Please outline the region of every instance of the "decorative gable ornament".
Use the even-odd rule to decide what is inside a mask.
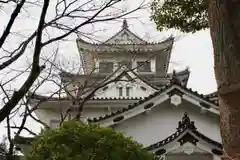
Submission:
[[[185,143],[182,148],[184,153],[188,155],[192,155],[190,154],[194,153],[195,149],[195,146],[193,144],[189,143]]]
[[[126,19],[123,20],[122,28],[127,29],[128,29],[128,24]]]
[[[172,104],[176,106],[180,105],[182,103],[182,99],[181,96],[180,96],[176,94],[172,95],[170,98],[171,104]]]
[[[124,19],[121,30],[110,38],[103,43],[104,44],[146,44],[146,43],[143,39],[139,37],[135,34],[129,30],[129,26],[127,21],[128,20]]]

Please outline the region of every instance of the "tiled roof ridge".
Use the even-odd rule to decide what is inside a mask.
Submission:
[[[46,96],[38,94],[34,94],[30,92],[28,92],[28,95],[26,97],[29,99],[45,100],[48,101],[55,100],[53,101],[66,100],[71,100],[71,98],[67,97],[68,96],[64,97],[59,97],[61,98],[56,97]],[[140,100],[144,98],[141,97],[94,97],[89,100]],[[81,98],[80,100],[82,100]]]
[[[218,96],[218,92],[216,91],[205,95],[206,97],[213,98]]]

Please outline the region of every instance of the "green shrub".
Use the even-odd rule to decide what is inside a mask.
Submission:
[[[143,149],[142,145],[135,143],[130,137],[126,137],[121,133],[116,132],[109,128],[104,128],[94,125],[83,125],[76,122],[70,121],[62,124],[61,127],[53,130],[49,129],[42,132],[40,134],[32,144],[32,150],[28,156],[27,155],[27,160],[152,160],[153,156]]]

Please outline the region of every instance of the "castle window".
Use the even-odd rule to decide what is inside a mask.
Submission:
[[[126,87],[126,96],[129,97],[131,93],[132,87]]]
[[[123,95],[123,88],[121,87],[117,87],[118,95],[120,97],[124,96]]]
[[[109,73],[113,72],[113,62],[100,62],[99,65],[99,72],[102,73]]]
[[[124,66],[123,65],[128,67],[130,70],[132,67],[132,62],[130,61],[120,61],[122,62],[118,62],[118,67]]]
[[[137,71],[140,72],[151,72],[151,63],[147,61],[148,62],[144,61],[140,61],[138,62],[137,63]]]

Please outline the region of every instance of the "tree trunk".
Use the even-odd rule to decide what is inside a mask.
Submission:
[[[220,111],[221,114],[220,119],[220,126],[224,149],[229,157],[235,159],[240,160],[240,0],[209,0],[209,7],[208,11],[209,17],[209,23],[212,40],[214,51],[214,56],[215,74],[218,87]]]

